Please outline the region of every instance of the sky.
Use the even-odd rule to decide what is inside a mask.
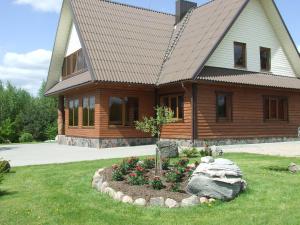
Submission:
[[[62,0],[0,0],[0,25],[1,29],[0,38],[0,80],[5,82],[9,81],[18,87],[28,90],[32,95],[36,95],[43,80],[46,80],[52,52],[59,16]],[[297,46],[300,52],[300,27],[299,18],[300,0],[275,0],[278,7]],[[175,9],[175,0],[113,0],[115,1],[165,12],[174,13]],[[199,4],[207,2],[207,0],[193,0]]]

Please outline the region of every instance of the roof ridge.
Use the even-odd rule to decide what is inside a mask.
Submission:
[[[172,54],[182,34],[185,29],[186,25],[187,25],[192,14],[195,8],[191,8],[186,14],[183,19],[181,26],[179,29],[179,30],[173,41],[172,42],[172,38],[175,32],[176,28],[177,25],[180,25],[178,24],[176,25],[175,26],[171,35],[168,46],[165,52],[165,54],[157,80],[156,84],[157,83],[159,79],[164,66],[164,65],[170,57]]]
[[[172,16],[176,16],[175,15],[170,13],[164,12],[159,11],[143,7],[141,7],[137,6],[124,3],[116,2],[112,0],[99,0],[102,1],[113,4],[124,6],[131,8],[140,9],[138,10],[143,10],[156,13],[161,14]]]

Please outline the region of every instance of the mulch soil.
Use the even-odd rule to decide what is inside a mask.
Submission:
[[[138,186],[139,185],[134,186],[130,185],[126,180],[122,181],[113,181],[112,179],[112,175],[113,169],[111,168],[106,168],[103,172],[104,177],[107,182],[109,183],[109,187],[113,188],[116,191],[120,191],[124,193],[124,194],[132,197],[133,199],[142,198],[146,199],[149,202],[150,198],[157,197],[164,197],[164,199],[171,198],[179,202],[183,199],[189,197],[190,195],[184,191],[184,190],[188,183],[188,177],[186,176],[183,178],[181,183],[180,184],[180,192],[173,192],[169,190],[171,183],[166,183],[162,177],[163,184],[165,185],[165,188],[160,190],[154,190],[149,184]],[[152,170],[148,170],[145,174],[146,177],[150,180],[152,180],[155,175],[155,172],[153,168]],[[166,172],[168,171],[164,171],[162,172]]]

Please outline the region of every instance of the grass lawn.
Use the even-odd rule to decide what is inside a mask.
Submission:
[[[73,225],[112,224],[189,224],[237,225],[258,224],[267,225],[300,224],[300,174],[294,175],[280,169],[287,166],[292,161],[300,164],[300,158],[285,158],[246,154],[226,154],[225,158],[235,161],[242,169],[249,185],[247,191],[232,202],[224,203],[219,202],[211,206],[199,206],[191,208],[177,209],[141,208],[116,202],[92,189],[90,184],[92,176],[96,169],[112,165],[121,160],[104,160],[56,165],[20,167],[16,168],[8,175],[1,186],[2,192],[0,199],[0,225],[16,224],[24,225],[41,224],[62,225],[66,224]]]

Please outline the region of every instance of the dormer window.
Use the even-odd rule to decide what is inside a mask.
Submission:
[[[246,45],[245,43],[235,42],[234,43],[234,59],[235,67],[240,68],[245,68],[247,67],[246,58]]]
[[[66,57],[65,57],[63,65],[62,74],[62,76],[63,78],[83,71],[87,69],[87,67],[84,55],[82,49],[81,49],[77,51]]]
[[[269,48],[260,47],[260,54],[261,70],[264,71],[270,71],[271,67],[271,49]]]

